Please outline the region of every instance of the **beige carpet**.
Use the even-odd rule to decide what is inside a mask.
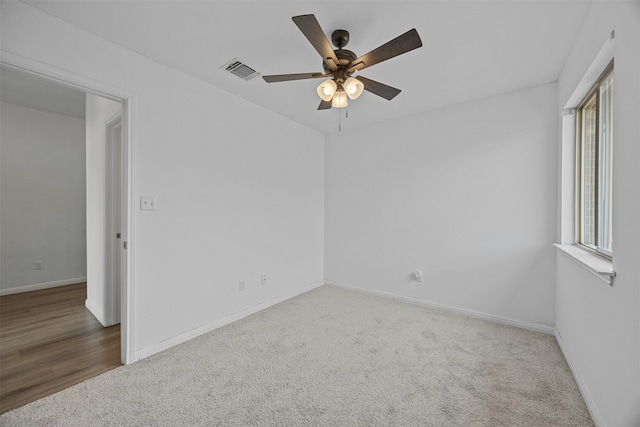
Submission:
[[[589,426],[593,423],[554,337],[381,298],[324,286],[137,363],[119,368],[66,390],[0,416],[1,426],[406,426]]]

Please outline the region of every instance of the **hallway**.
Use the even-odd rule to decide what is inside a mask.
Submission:
[[[120,365],[120,324],[104,328],[84,306],[87,295],[86,283],[70,285],[30,292],[8,295],[0,297],[0,413],[6,412],[101,374]]]

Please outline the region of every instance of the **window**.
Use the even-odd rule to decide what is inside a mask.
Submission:
[[[612,254],[612,199],[613,105],[614,82],[613,63],[611,63],[577,108],[577,222],[577,243],[587,247],[600,254],[610,258]]]

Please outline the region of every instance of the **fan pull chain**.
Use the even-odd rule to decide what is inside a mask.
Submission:
[[[342,108],[337,108],[339,117],[339,133],[341,130],[341,112]],[[346,107],[344,108],[345,112],[345,119],[348,119],[348,107]]]

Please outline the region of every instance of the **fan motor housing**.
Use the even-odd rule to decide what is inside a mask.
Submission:
[[[334,52],[339,62],[337,64],[339,68],[347,67],[349,65],[357,58],[357,55],[353,52],[349,50],[343,49],[335,49]],[[323,61],[323,68],[326,73],[330,73],[333,71],[329,69]],[[350,75],[353,73],[347,73]]]

